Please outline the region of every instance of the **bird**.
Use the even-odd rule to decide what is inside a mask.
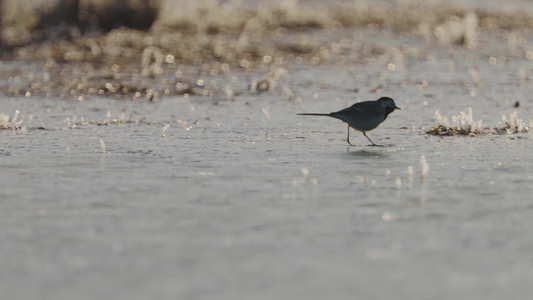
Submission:
[[[391,113],[396,109],[401,110],[401,108],[397,107],[393,99],[389,97],[382,97],[374,101],[365,101],[356,103],[349,107],[336,112],[328,113],[300,113],[297,115],[316,116],[329,116],[340,120],[348,124],[348,128],[347,141],[350,146],[355,146],[350,141],[349,137],[350,131],[350,127],[363,133],[363,135],[373,144],[370,146],[379,146],[372,141],[365,133],[374,129],[380,125],[387,117]]]

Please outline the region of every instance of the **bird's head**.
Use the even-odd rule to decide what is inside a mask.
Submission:
[[[401,108],[397,107],[393,99],[388,97],[382,97],[377,100],[380,104],[385,110],[387,116],[395,110],[397,109],[401,110]]]

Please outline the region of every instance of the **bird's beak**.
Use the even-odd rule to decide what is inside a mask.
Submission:
[[[399,110],[400,110],[402,109],[396,106],[395,108]]]

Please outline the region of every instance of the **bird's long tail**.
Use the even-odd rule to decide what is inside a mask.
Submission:
[[[296,115],[302,115],[317,116],[331,116],[331,114],[325,113],[299,113]]]

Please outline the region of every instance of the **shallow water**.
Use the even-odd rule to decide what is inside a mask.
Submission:
[[[286,73],[272,90],[257,94],[248,91],[251,80],[259,80],[271,69],[263,65],[253,72],[236,72],[202,79],[216,81],[218,87],[227,87],[228,95],[160,97],[159,102],[108,99],[94,96],[81,101],[50,98],[3,98],[1,112],[12,115],[18,109],[25,129],[1,131],[0,168],[0,298],[5,299],[177,299],[390,299],[529,299],[533,274],[530,257],[533,248],[532,159],[530,152],[531,134],[437,137],[425,133],[434,123],[435,110],[450,119],[472,106],[473,118],[492,128],[515,111],[527,124],[531,119],[531,62],[525,55],[530,46],[517,46],[503,37],[480,34],[477,52],[460,46],[437,46],[426,42],[418,35],[383,33],[387,38],[365,31],[365,43],[392,50],[373,60],[319,65],[284,63]],[[351,131],[352,148],[346,144],[346,124],[334,119],[297,116],[298,112],[327,112],[339,110],[358,101],[375,99],[383,95],[392,96],[403,110],[393,112],[382,125],[367,135],[382,147],[370,147],[362,134]],[[345,28],[317,38],[336,40],[362,32]],[[401,54],[402,44],[416,49],[418,54]],[[423,171],[423,158],[430,170]]]
[[[100,297],[122,299],[168,298],[209,299],[335,298],[444,298],[499,299],[503,297],[526,298],[533,273],[528,258],[532,245],[533,207],[530,202],[532,158],[529,154],[530,134],[443,138],[424,135],[431,125],[435,108],[450,116],[470,105],[490,123],[496,125],[501,115],[513,112],[512,103],[498,105],[489,98],[473,97],[454,76],[425,69],[428,63],[413,62],[403,71],[383,75],[382,94],[394,96],[401,109],[368,136],[386,147],[370,147],[362,134],[352,131],[352,142],[361,146],[347,148],[344,124],[336,119],[295,116],[301,111],[334,111],[360,100],[379,97],[366,90],[374,87],[375,75],[354,78],[354,73],[371,74],[380,67],[291,66],[289,80],[282,81],[276,90],[255,95],[245,91],[248,81],[258,74],[239,75],[233,86],[244,93],[232,101],[214,101],[204,98],[169,97],[153,103],[96,98],[78,102],[49,99],[4,99],[4,111],[20,110],[23,117],[34,116],[25,131],[4,131],[0,155],[2,167],[1,209],[2,298],[85,299]],[[528,87],[505,90],[505,96],[524,101],[519,113],[529,117],[529,100],[522,98]],[[492,86],[509,85],[507,76],[500,76],[484,90],[498,96]],[[97,125],[93,122],[110,122],[123,113],[130,124]],[[468,78],[468,65],[455,68],[456,76]],[[426,158],[430,171],[422,179],[421,156]],[[417,87],[418,78],[431,82],[423,92]],[[284,87],[295,92],[297,100],[287,101]],[[485,75],[486,61],[473,62]],[[447,67],[438,61],[433,70]],[[511,72],[514,67],[505,67],[502,73]],[[171,126],[161,134],[166,123]]]

